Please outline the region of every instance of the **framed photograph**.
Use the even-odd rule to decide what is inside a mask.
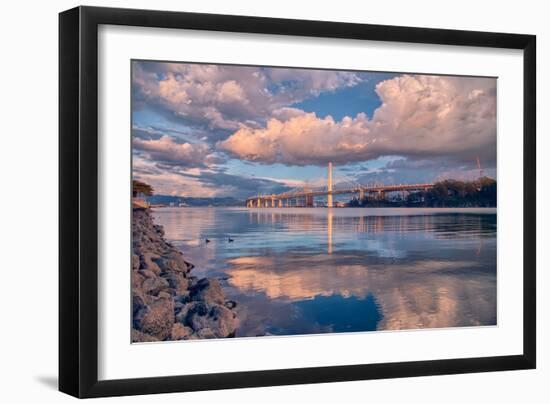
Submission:
[[[527,35],[173,12],[80,7],[60,13],[60,261],[59,390],[79,398],[462,373],[536,368],[535,211],[535,36]]]

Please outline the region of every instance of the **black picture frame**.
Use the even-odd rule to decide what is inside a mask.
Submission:
[[[536,155],[536,36],[527,35],[315,21],[111,8],[77,7],[59,14],[59,243],[59,390],[77,397],[96,397],[313,383],[525,369],[533,369],[536,365]],[[524,68],[523,111],[524,170],[523,207],[524,230],[523,241],[523,351],[522,355],[305,368],[99,381],[98,376],[98,67],[98,28],[100,24],[299,36],[413,43],[519,49],[523,51]]]

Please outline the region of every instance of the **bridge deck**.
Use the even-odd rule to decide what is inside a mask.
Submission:
[[[247,202],[250,201],[283,200],[297,198],[314,197],[318,196],[335,195],[362,193],[368,194],[407,191],[424,191],[434,186],[430,184],[411,184],[389,185],[369,187],[362,187],[360,186],[341,189],[325,190],[306,190],[295,192],[266,195],[258,195],[253,197],[247,198]]]

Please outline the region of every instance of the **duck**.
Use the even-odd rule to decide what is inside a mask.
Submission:
[[[208,243],[211,241],[207,238],[205,238],[205,242]]]
[[[230,237],[228,237],[228,242],[232,242],[235,240]]]

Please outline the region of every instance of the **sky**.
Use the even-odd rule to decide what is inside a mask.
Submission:
[[[345,182],[396,184],[430,182],[449,178],[471,180],[479,176],[478,157],[484,174],[496,178],[496,79],[489,78],[246,66],[142,61],[132,61],[132,129],[133,177],[151,184],[157,194],[193,197],[232,197],[243,199],[254,195],[277,193],[301,186],[326,186],[328,161],[334,165],[334,183]]]

